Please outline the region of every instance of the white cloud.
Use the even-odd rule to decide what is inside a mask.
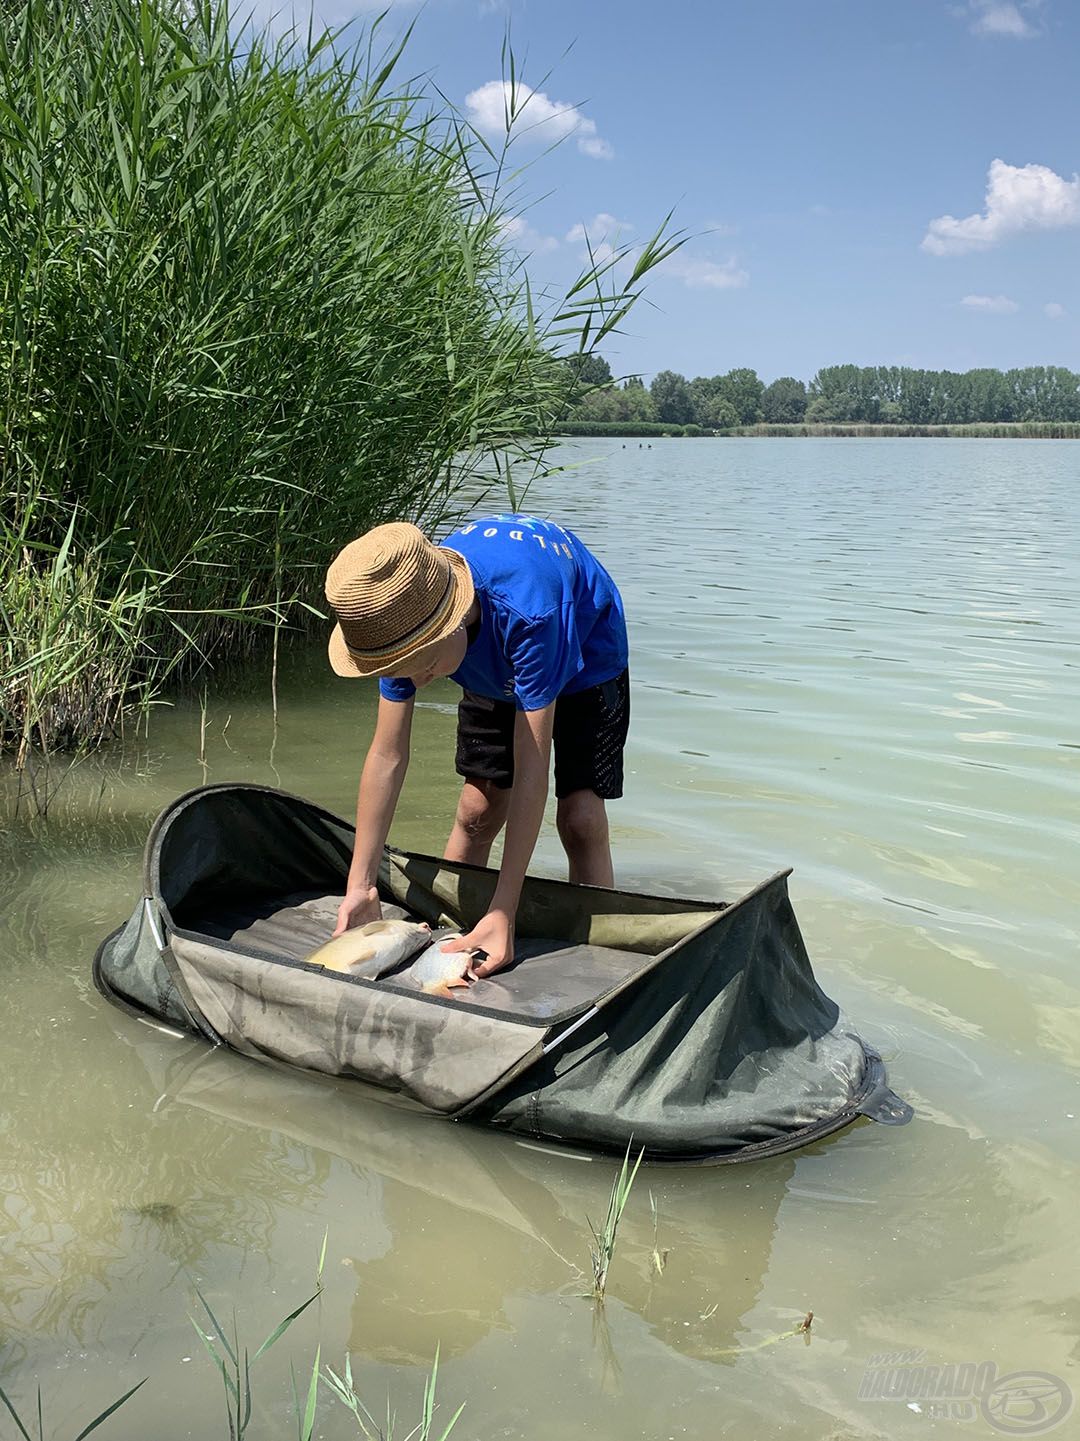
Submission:
[[[613,259],[620,250],[626,250],[626,238],[634,229],[633,223],[621,220],[607,212],[598,212],[591,221],[577,223],[567,232],[565,239],[567,243],[580,245],[580,257],[582,262],[604,266]],[[635,258],[628,254],[627,259]]]
[[[1062,319],[1066,313],[1065,307],[1057,302],[1050,302],[1043,307],[1045,315],[1052,320]]]
[[[717,262],[710,259],[692,256],[680,249],[663,262],[663,272],[682,281],[689,288],[735,289],[745,287],[749,281],[749,273],[740,267],[733,256],[722,262]]]
[[[1047,167],[1035,164],[1016,167],[996,158],[990,165],[984,212],[959,219],[947,214],[932,220],[920,247],[931,254],[949,255],[989,249],[1012,235],[1023,231],[1080,225],[1080,176],[1066,180]]]
[[[968,308],[986,313],[1002,314],[1013,313],[1019,310],[1019,304],[1004,295],[989,296],[985,295],[970,294],[962,298],[961,304]]]
[[[598,159],[611,159],[615,155],[611,144],[594,133],[592,134],[579,135],[577,143],[580,151],[591,158]],[[583,125],[589,126],[595,131],[594,121],[584,120]]]
[[[1023,11],[1030,13],[1037,8],[1038,0],[1030,0],[1022,6],[1009,0],[970,0],[971,27],[972,33],[1013,38],[1031,38],[1040,32],[1031,22]]]
[[[734,255],[723,262],[704,257],[690,255],[680,248],[663,261],[655,274],[678,280],[690,289],[729,289],[742,288],[749,283],[749,273],[740,267]],[[590,221],[576,224],[567,232],[565,239],[568,244],[589,244],[580,254],[583,261],[591,260],[595,264],[606,264],[621,249],[626,250],[625,261],[631,265],[641,252],[641,245],[626,246],[627,236],[635,231],[632,222],[621,220],[607,212],[599,212]]]
[[[568,243],[582,242],[588,237],[591,242],[607,241],[612,242],[620,236],[633,231],[634,227],[630,222],[621,221],[608,212],[599,212],[588,222],[575,224],[565,237]]]
[[[500,223],[498,233],[517,249],[530,254],[539,254],[548,253],[560,247],[557,237],[543,234],[534,228],[521,216],[507,216]]]
[[[614,153],[610,144],[599,136],[595,122],[572,104],[551,100],[544,92],[536,91],[520,82],[513,89],[508,81],[492,80],[467,95],[465,101],[466,112],[471,123],[483,133],[498,136],[505,134],[512,103],[514,108],[513,133],[520,138],[550,145],[573,134],[580,152],[594,159],[611,159]]]

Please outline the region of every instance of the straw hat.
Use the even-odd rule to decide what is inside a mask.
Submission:
[[[329,641],[329,660],[334,671],[341,676],[379,677],[404,674],[407,662],[428,647],[449,637],[462,623],[474,600],[474,584],[466,560],[456,552],[434,545],[411,523],[392,523],[377,527],[347,545],[335,558],[328,569],[324,591],[339,620]]]

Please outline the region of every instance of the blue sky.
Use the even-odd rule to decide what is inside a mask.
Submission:
[[[623,336],[603,348],[618,373],[676,369],[691,377],[751,365],[766,381],[787,373],[808,380],[821,365],[847,362],[957,369],[1051,363],[1080,369],[1080,4],[1069,0],[582,0],[396,0],[385,24],[393,29],[417,19],[404,70],[428,78],[480,125],[493,124],[501,108],[500,49],[508,24],[536,123],[511,153],[537,157],[526,182],[535,202],[514,228],[538,285],[564,285],[579,265],[583,225],[596,243],[645,238],[670,208],[692,239],[655,277]],[[375,11],[361,0],[317,0],[316,15],[334,25]],[[541,143],[560,131],[567,138],[550,154]],[[282,8],[270,0],[257,0],[257,14]]]

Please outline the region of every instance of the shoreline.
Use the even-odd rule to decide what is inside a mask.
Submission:
[[[1080,422],[980,422],[961,425],[917,425],[860,423],[782,424],[761,424],[712,431],[693,425],[683,426],[661,423],[582,422],[565,424],[554,431],[557,438],[620,438],[624,439],[691,438],[725,439],[732,438],[932,438],[1046,440],[1080,440]]]

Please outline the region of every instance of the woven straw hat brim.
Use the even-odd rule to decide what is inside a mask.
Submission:
[[[453,604],[443,623],[419,644],[405,648],[388,658],[382,656],[376,661],[366,662],[355,658],[347,647],[340,624],[335,626],[329,640],[328,653],[331,668],[341,677],[377,678],[406,675],[408,661],[451,635],[463,621],[473,603],[475,590],[471,573],[465,558],[453,550],[442,548],[449,561],[456,593]]]

